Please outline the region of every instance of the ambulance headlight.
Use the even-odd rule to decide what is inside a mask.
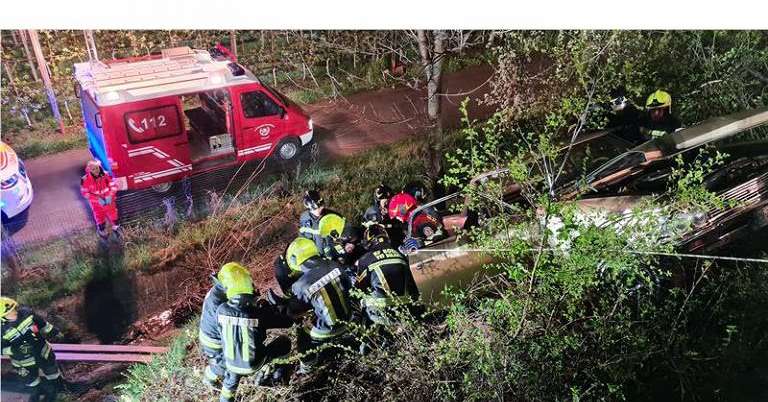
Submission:
[[[120,99],[120,96],[118,92],[114,91],[110,91],[105,94],[105,98],[110,101],[115,101]]]
[[[313,121],[310,117],[308,124],[308,127],[310,131],[313,130]]]

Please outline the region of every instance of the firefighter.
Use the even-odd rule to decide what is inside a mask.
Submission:
[[[360,232],[357,228],[348,223],[345,219],[333,212],[322,217],[319,222],[319,229],[320,235],[323,239],[323,248],[320,255],[343,264],[350,265],[363,253],[359,244],[361,239]]]
[[[385,325],[389,323],[387,311],[398,305],[411,305],[418,300],[419,292],[409,266],[407,259],[399,252],[391,246],[387,233],[384,227],[380,225],[370,225],[365,232],[365,239],[367,251],[356,263],[357,276],[356,287],[370,292],[361,301],[361,306],[368,321],[376,324]]]
[[[58,332],[52,325],[30,310],[25,308],[19,308],[17,303],[12,299],[5,297],[0,297],[0,319],[2,323],[2,354],[9,357],[12,365],[17,369],[26,386],[33,388],[32,396],[30,400],[35,401],[39,400],[54,401],[61,385],[60,373],[53,350],[47,339],[55,336]]]
[[[97,233],[104,240],[108,240],[109,234],[106,230],[106,223],[108,219],[111,224],[113,230],[118,236],[121,234],[118,222],[118,211],[116,205],[117,184],[110,174],[102,168],[100,161],[96,160],[92,160],[87,163],[85,170],[85,175],[81,177],[81,193],[89,202],[97,228]]]
[[[201,317],[199,328],[199,341],[203,354],[207,358],[208,364],[204,372],[204,383],[213,388],[217,388],[224,374],[225,370],[225,365],[223,359],[220,328],[217,317],[217,310],[219,306],[227,301],[226,294],[226,290],[214,274],[210,276],[214,284],[207,293],[203,302]]]
[[[626,90],[623,86],[619,86],[611,91],[611,112],[608,118],[608,123],[606,128],[612,131],[619,137],[629,142],[634,145],[644,142],[645,140],[640,131],[641,112],[633,102],[626,97]]]
[[[376,223],[382,223],[388,216],[387,211],[389,200],[393,194],[391,188],[381,182],[373,191],[373,204],[367,209],[363,215],[363,225],[365,226]]]
[[[302,353],[300,374],[307,374],[314,365],[329,357],[333,354],[330,344],[346,344],[347,324],[352,319],[352,308],[349,302],[349,291],[353,285],[353,279],[348,270],[336,262],[323,259],[313,241],[299,237],[288,246],[286,261],[291,270],[303,272],[290,288],[294,297],[313,310],[315,317],[311,328],[303,328],[299,330],[297,336],[299,352]]]
[[[681,123],[671,112],[672,102],[672,98],[670,94],[662,90],[657,90],[648,97],[646,103],[646,109],[647,113],[642,122],[640,130],[642,134],[646,136],[646,139],[651,139],[663,136],[667,134],[675,131],[681,127]]]
[[[290,352],[291,344],[287,337],[280,335],[265,345],[267,328],[289,328],[293,322],[291,318],[278,312],[275,308],[262,301],[257,302],[258,294],[254,289],[249,271],[239,263],[231,262],[223,266],[216,277],[226,290],[227,302],[220,305],[216,313],[222,337],[221,342],[225,371],[220,393],[220,402],[229,402],[234,400],[236,390],[242,377],[258,373],[257,382],[264,386],[268,381],[280,379],[282,372],[282,368],[273,369],[270,363],[273,359],[285,356]]]
[[[402,242],[403,238],[403,232],[402,224],[398,221],[389,217],[388,210],[389,201],[392,197],[393,193],[390,187],[382,183],[373,190],[373,204],[365,212],[363,216],[363,226],[367,227],[373,224],[380,224],[384,226],[388,233],[390,240],[395,247],[399,246]]]
[[[319,233],[319,220],[326,214],[335,212],[325,207],[324,200],[316,189],[305,192],[303,199],[303,203],[306,209],[300,216],[300,223],[299,232],[300,236],[307,238],[314,241],[318,248],[322,250],[323,246],[323,240]]]

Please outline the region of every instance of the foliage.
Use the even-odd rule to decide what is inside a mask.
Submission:
[[[500,62],[489,100],[514,117],[537,115],[548,112],[557,107],[561,101],[580,97],[587,88],[594,87],[594,97],[597,102],[608,102],[610,90],[620,86],[625,86],[629,97],[642,107],[647,95],[660,87],[673,95],[673,110],[687,126],[710,117],[768,104],[768,83],[763,73],[768,66],[768,35],[763,31],[522,31],[505,33],[498,41],[494,49]],[[593,117],[597,123],[600,119],[599,114]]]

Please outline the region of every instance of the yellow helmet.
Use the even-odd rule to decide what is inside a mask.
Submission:
[[[4,319],[10,312],[16,310],[18,303],[14,300],[10,298],[6,297],[0,297],[0,317]]]
[[[230,262],[224,265],[223,265],[216,278],[225,286],[227,298],[231,298],[237,295],[244,294],[252,294],[254,293],[252,281],[250,273],[247,269],[237,262]]]
[[[345,224],[345,219],[337,214],[327,214],[320,219],[318,227],[321,236],[324,237],[330,236],[334,238],[337,238],[341,236],[344,230]]]
[[[666,107],[671,107],[672,103],[672,98],[670,94],[662,90],[657,90],[648,97],[646,103],[646,108],[651,109]]]
[[[320,255],[319,251],[314,241],[303,237],[298,237],[290,243],[286,252],[286,260],[289,267],[292,271],[301,272],[301,265],[310,258]]]

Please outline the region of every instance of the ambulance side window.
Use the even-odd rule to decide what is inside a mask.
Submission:
[[[280,115],[282,111],[281,107],[279,106],[266,95],[258,90],[241,94],[241,100],[244,116],[247,118],[256,118],[276,115]]]

